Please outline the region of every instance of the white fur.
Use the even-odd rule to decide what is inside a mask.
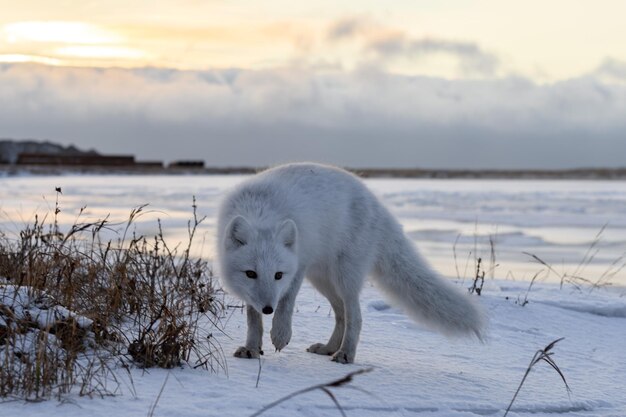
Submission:
[[[247,303],[248,331],[246,343],[234,353],[239,357],[258,357],[262,352],[262,309],[269,306],[274,312],[271,334],[272,343],[279,350],[287,345],[291,337],[291,320],[296,296],[305,276],[330,302],[335,313],[336,325],[329,342],[313,344],[308,350],[315,353],[333,355],[333,360],[344,363],[353,363],[361,327],[359,294],[367,275],[371,274],[376,284],[413,317],[448,334],[465,333],[481,337],[484,318],[472,299],[434,273],[420,257],[396,220],[363,183],[355,176],[343,170],[318,164],[300,163],[281,166],[263,172],[246,181],[227,195],[222,204],[218,218],[218,256],[222,279],[227,288]],[[245,275],[247,270],[256,272],[258,278],[252,279]],[[281,280],[274,279],[276,272],[283,272]]]

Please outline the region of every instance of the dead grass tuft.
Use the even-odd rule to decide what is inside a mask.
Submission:
[[[198,227],[204,219],[198,218],[195,198],[192,205],[193,216],[188,225],[188,239],[184,246],[169,247],[160,224],[156,237],[136,236],[133,226],[145,212],[145,206],[134,208],[118,233],[120,224],[112,224],[108,218],[90,222],[82,222],[83,207],[67,231],[62,230],[58,221],[61,189],[57,189],[55,208],[50,218],[36,216],[32,223],[25,226],[17,238],[10,239],[0,232],[0,396],[37,400],[63,395],[78,387],[80,395],[111,395],[119,392],[120,382],[113,369],[128,369],[126,357],[137,366],[171,368],[184,363],[214,371],[226,368],[223,352],[212,334],[223,329],[220,322],[224,311],[223,296],[206,261],[192,258],[189,252]],[[105,240],[104,235],[114,235],[114,239]]]
[[[555,345],[564,338],[560,338],[553,341],[542,349],[537,350],[537,351],[530,362],[520,383],[515,393],[504,414],[504,417],[506,417],[513,405],[525,381],[533,367],[542,361],[551,366],[558,374],[561,378],[569,395],[571,391],[563,373],[552,357],[554,353],[552,350]]]

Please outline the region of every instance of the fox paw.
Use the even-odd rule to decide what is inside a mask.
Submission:
[[[317,354],[322,355],[331,355],[335,353],[335,350],[329,348],[328,345],[321,343],[316,343],[307,348],[308,352]]]
[[[346,364],[353,363],[354,361],[354,354],[349,354],[341,350],[338,350],[338,351],[334,353],[331,360],[338,363]]]
[[[291,326],[278,326],[274,325],[271,330],[270,334],[271,340],[277,351],[281,351],[285,346],[287,346],[291,338],[292,334]]]
[[[250,349],[244,346],[240,346],[234,353],[233,356],[239,358],[244,358],[249,359],[258,358],[263,354],[261,350]]]

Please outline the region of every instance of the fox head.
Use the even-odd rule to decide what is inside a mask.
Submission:
[[[297,226],[293,220],[287,219],[271,227],[262,228],[251,225],[244,217],[239,215],[233,218],[225,227],[220,250],[221,271],[224,283],[228,289],[258,311],[268,315],[275,311],[279,301],[290,286],[298,268],[298,259],[297,255],[298,235]]]

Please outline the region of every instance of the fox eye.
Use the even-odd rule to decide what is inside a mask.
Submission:
[[[282,272],[276,272],[275,275],[275,280],[280,280],[282,278],[283,274]]]
[[[257,273],[255,271],[251,270],[246,270],[245,273],[248,278],[255,279],[257,278]]]

